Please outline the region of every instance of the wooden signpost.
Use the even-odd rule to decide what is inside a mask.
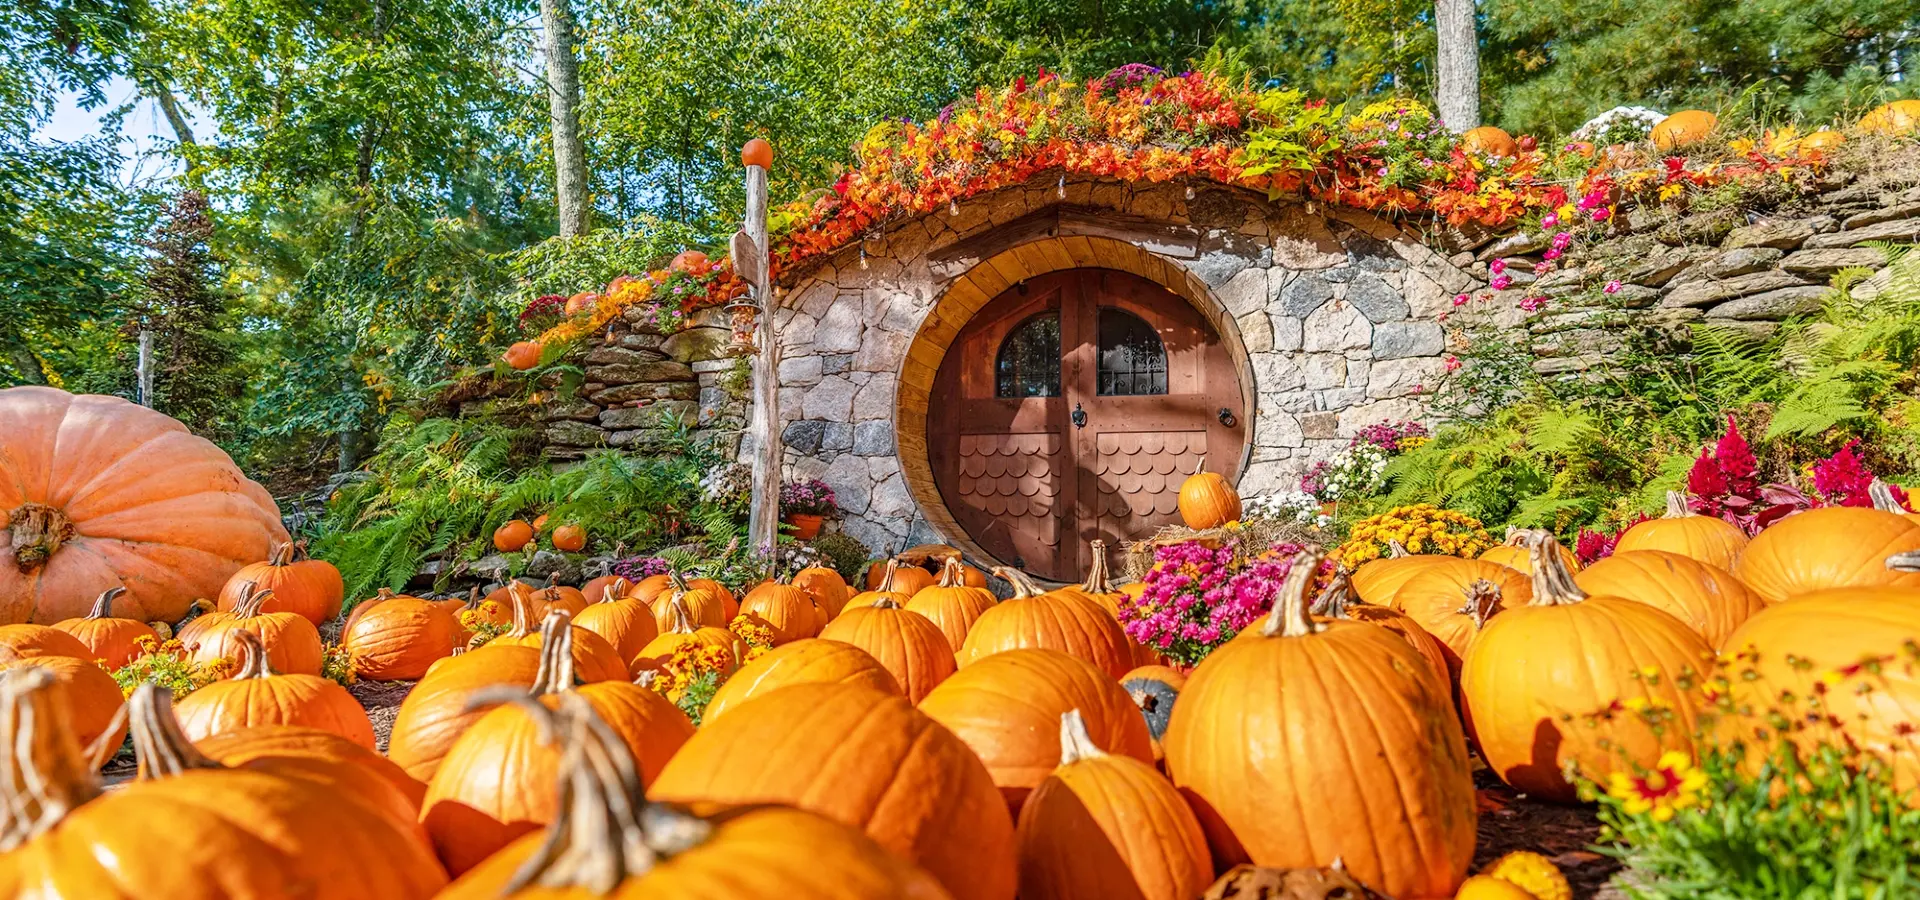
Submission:
[[[769,276],[768,239],[768,174],[773,152],[768,142],[755,138],[742,147],[742,162],[746,171],[746,206],[744,227],[732,237],[731,254],[736,275],[748,283],[758,320],[754,330],[753,409],[749,432],[753,448],[752,471],[752,495],[748,536],[752,547],[770,556],[776,546],[780,511],[783,446],[778,407],[777,375],[779,364],[779,347],[774,334],[775,303]]]

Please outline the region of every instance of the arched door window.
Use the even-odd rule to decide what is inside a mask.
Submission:
[[[1015,327],[1003,341],[999,349],[995,365],[996,383],[995,395],[1000,398],[1059,397],[1061,386],[1061,339],[1059,313],[1050,311],[1032,316]]]
[[[1104,396],[1164,395],[1168,393],[1167,357],[1163,342],[1150,325],[1135,315],[1113,307],[1100,307],[1098,314],[1098,394]]]

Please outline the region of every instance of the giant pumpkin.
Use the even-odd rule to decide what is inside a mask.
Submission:
[[[1015,816],[1029,794],[1058,765],[1061,753],[1057,723],[1066,712],[1080,710],[1083,724],[1103,750],[1152,764],[1153,754],[1148,727],[1128,694],[1114,679],[1085,661],[1056,651],[1041,649],[1017,649],[994,654],[966,668],[937,687],[919,703],[920,710],[961,737],[986,766]]]
[[[1766,607],[1767,603],[1730,572],[1677,553],[1658,550],[1633,550],[1615,553],[1590,565],[1575,576],[1576,585],[1591,594],[1624,597],[1653,605],[1681,619],[1717,649],[1741,622]]]
[[[451,873],[462,873],[520,836],[552,821],[560,806],[556,790],[561,754],[542,733],[542,718],[528,715],[526,707],[509,703],[488,711],[454,741],[430,781],[420,811],[438,855]],[[541,664],[529,694],[544,706],[558,705],[564,693],[583,697],[592,707],[598,720],[618,738],[637,761],[640,776],[649,782],[695,730],[685,714],[658,692],[622,680],[575,686],[571,641],[575,631],[564,611],[553,610],[542,624]]]
[[[909,700],[918,703],[956,671],[953,648],[938,626],[924,616],[905,610],[892,599],[883,597],[871,606],[850,606],[820,632],[820,638],[848,643],[868,653],[892,674]]]
[[[1058,765],[1032,793],[1018,817],[1020,896],[1023,900],[1078,900],[1082,898],[1137,898],[1141,900],[1192,900],[1207,888],[1214,872],[1202,827],[1180,793],[1148,763],[1104,750],[1090,733],[1079,711],[1071,710],[1061,716]]]
[[[1534,568],[1532,598],[1493,617],[1472,643],[1462,667],[1461,694],[1477,744],[1487,764],[1508,784],[1537,798],[1572,803],[1578,793],[1564,771],[1575,767],[1581,776],[1604,783],[1610,772],[1652,768],[1664,751],[1680,751],[1690,755],[1700,688],[1714,663],[1713,651],[1692,628],[1651,604],[1622,597],[1587,596],[1558,558],[1561,547],[1548,531],[1522,532]],[[1657,728],[1633,710],[1645,708],[1666,719]]]
[[[694,733],[648,789],[649,799],[684,802],[789,803],[861,829],[889,851],[928,870],[958,900],[1012,900],[1015,888],[1013,824],[988,772],[967,744],[899,696],[866,685],[811,683],[783,687],[747,701]]]
[[[121,614],[143,621],[180,620],[195,599],[215,597],[237,568],[266,557],[274,544],[288,539],[275,502],[263,488],[246,478],[224,452],[174,419],[116,397],[70,394],[53,388],[28,386],[0,390],[0,571],[0,622],[53,622],[85,615],[100,593],[115,586],[127,588]]]
[[[1642,550],[1669,551],[1722,569],[1733,570],[1736,559],[1749,543],[1747,535],[1738,527],[1720,518],[1695,514],[1690,511],[1685,493],[1669,491],[1664,517],[1639,522],[1621,534],[1614,547],[1614,553]]]
[[[964,667],[999,652],[1019,648],[1038,648],[1058,650],[1087,661],[1116,680],[1134,667],[1132,644],[1115,618],[1098,604],[1077,592],[1043,593],[1021,570],[995,567],[994,574],[1014,584],[1014,596],[986,611],[974,624],[957,655],[959,666]]]
[[[1168,772],[1199,815],[1218,867],[1246,861],[1281,868],[1321,867],[1341,859],[1355,878],[1381,893],[1397,897],[1445,898],[1466,876],[1475,843],[1476,800],[1465,742],[1449,698],[1423,658],[1399,636],[1373,625],[1341,620],[1315,621],[1308,613],[1308,591],[1322,555],[1312,549],[1296,556],[1258,637],[1228,642],[1198,665],[1175,707],[1164,744]]]
[[[290,541],[277,544],[264,562],[250,563],[233,574],[222,589],[218,601],[219,609],[231,611],[242,598],[249,582],[257,589],[273,591],[273,595],[262,608],[267,612],[296,612],[317,626],[338,615],[343,604],[343,579],[337,568],[325,561],[295,558],[300,545]]]
[[[726,807],[700,803],[697,809],[645,800],[637,762],[619,739],[597,721],[589,702],[562,694],[556,711],[527,698],[514,701],[558,747],[546,750],[559,758],[560,802],[545,833],[527,834],[492,856],[439,895],[440,900],[496,900],[503,897],[545,897],[554,900],[703,900],[774,897],[784,900],[949,900],[949,894],[926,872],[894,856],[858,830],[829,817],[785,806],[753,804]]]
[[[369,750],[375,747],[375,736],[366,710],[347,690],[331,680],[312,674],[275,674],[259,637],[242,629],[233,634],[244,658],[235,676],[206,685],[183,698],[174,709],[186,733],[193,740],[202,740],[231,730],[262,725],[296,725],[312,727],[338,734]]]
[[[238,898],[284,897],[295,884],[304,900],[425,900],[446,885],[446,877],[427,846],[389,816],[343,791],[303,778],[218,766],[173,751],[138,754],[144,777],[112,793],[103,793],[63,719],[53,713],[46,698],[47,674],[30,667],[0,675],[0,740],[22,752],[11,754],[0,782],[8,808],[27,811],[10,827],[0,882],[10,895],[49,898],[111,897]],[[162,690],[149,685],[136,691],[135,702],[147,703]]]
[[[791,684],[812,683],[860,683],[895,694],[902,693],[899,683],[890,672],[867,652],[853,645],[829,639],[809,638],[775,648],[743,666],[719,687],[703,712],[703,722],[709,722],[725,711],[753,698]]]
[[[1733,572],[1771,604],[1810,592],[1843,587],[1920,587],[1920,573],[1888,568],[1889,557],[1920,549],[1920,524],[1899,514],[1860,507],[1828,507],[1804,511],[1784,518],[1758,534],[1740,555]]]

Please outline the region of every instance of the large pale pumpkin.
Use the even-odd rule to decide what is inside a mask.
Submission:
[[[338,615],[343,605],[344,584],[339,570],[325,561],[295,558],[300,545],[290,541],[276,544],[267,560],[244,566],[230,577],[220,593],[218,605],[221,610],[232,610],[242,597],[249,583],[257,589],[274,591],[262,609],[267,612],[296,612],[317,626]]]
[[[1575,576],[1575,583],[1590,594],[1623,597],[1647,603],[1665,611],[1689,625],[1716,649],[1722,647],[1727,636],[1750,616],[1765,608],[1767,602],[1728,571],[1676,553],[1658,550],[1636,550],[1616,553],[1587,567]]]
[[[1308,592],[1322,556],[1314,549],[1297,555],[1257,638],[1230,641],[1198,665],[1175,707],[1164,743],[1168,773],[1194,806],[1219,867],[1245,861],[1282,868],[1320,867],[1341,859],[1353,877],[1385,895],[1406,898],[1445,898],[1466,877],[1475,844],[1476,800],[1465,741],[1448,696],[1421,657],[1401,637],[1379,627],[1352,621],[1315,621],[1308,613]]]
[[[431,779],[448,749],[486,711],[468,709],[471,699],[481,691],[499,686],[529,686],[534,682],[541,654],[537,648],[521,645],[488,645],[436,662],[404,698],[395,718],[389,743],[388,756],[411,776],[424,782]]]
[[[1018,817],[1019,895],[1023,900],[1078,900],[1082,898],[1137,898],[1141,900],[1192,900],[1208,888],[1213,870],[1202,827],[1181,794],[1150,765],[1124,755],[1107,753],[1092,736],[1077,709],[1061,716],[1059,765],[1033,792]]]
[[[1720,737],[1748,741],[1750,757],[1742,763],[1755,769],[1780,739],[1776,719],[1790,723],[1784,737],[1804,752],[1823,745],[1858,748],[1891,763],[1897,789],[1907,793],[1920,785],[1920,669],[1920,589],[1876,587],[1836,589],[1805,594],[1757,613],[1733,632],[1726,644],[1721,673],[1729,689],[1728,712],[1716,723]]]
[[[1490,617],[1504,609],[1524,604],[1532,597],[1532,587],[1527,576],[1511,568],[1484,560],[1444,558],[1424,568],[1395,593],[1396,606],[1423,629],[1442,644],[1451,678],[1457,679],[1461,661],[1473,639]]]
[[[821,638],[847,643],[867,652],[892,674],[909,700],[918,703],[956,671],[953,647],[938,627],[924,616],[906,610],[889,598],[882,598],[871,606],[849,607],[821,631]]]
[[[1117,681],[1085,661],[1054,650],[1016,649],[989,656],[946,680],[918,703],[920,710],[955,733],[974,750],[1005,797],[1010,811],[1017,816],[1029,793],[1058,766],[1061,753],[1057,723],[1063,714],[1076,709],[1102,749],[1152,765],[1153,755],[1150,734],[1138,708]]]
[[[1011,900],[1015,890],[1013,824],[988,772],[964,742],[897,695],[861,684],[791,684],[748,701],[697,731],[647,790],[651,800],[789,803],[861,829],[889,851],[928,870],[958,900]]]
[[[1882,586],[1920,588],[1920,573],[1889,568],[1888,558],[1920,549],[1920,525],[1899,514],[1860,507],[1826,507],[1798,513],[1781,520],[1757,535],[1739,557],[1733,573],[1770,603],[1790,599],[1796,595],[1835,588]]]
[[[594,722],[596,714],[584,699],[562,695],[556,711],[526,698],[515,702],[560,746],[547,750],[559,757],[562,801],[545,833],[527,834],[492,856],[439,895],[440,900],[496,900],[507,897],[579,900],[708,900],[767,897],[785,900],[949,900],[949,896],[928,873],[894,856],[857,829],[826,816],[785,806],[696,804],[695,808],[645,801],[637,763],[622,742]]]
[[[1604,782],[1611,772],[1651,768],[1667,750],[1691,753],[1700,690],[1715,661],[1711,647],[1687,624],[1648,603],[1622,597],[1588,596],[1558,559],[1559,545],[1548,531],[1529,531],[1522,537],[1533,554],[1533,593],[1528,605],[1511,607],[1492,618],[1472,643],[1462,668],[1461,693],[1475,738],[1487,765],[1509,784],[1531,796],[1559,802],[1573,802],[1577,790],[1564,771],[1575,767],[1583,777]],[[1634,709],[1650,709],[1666,720],[1656,729]]]
[[[141,654],[139,643],[143,637],[156,645],[161,642],[155,630],[145,622],[113,616],[112,606],[117,597],[124,593],[124,588],[115,587],[103,592],[87,616],[54,623],[51,627],[69,634],[85,645],[91,659],[102,661],[109,671],[120,668]]]
[[[963,645],[967,634],[976,620],[997,603],[997,598],[986,588],[966,585],[962,571],[963,567],[956,557],[943,560],[941,577],[934,586],[921,590],[904,604],[904,609],[927,617],[945,634],[951,646],[957,648]]]
[[[420,809],[437,854],[452,874],[465,872],[518,837],[552,821],[560,808],[556,786],[561,763],[559,750],[542,731],[542,717],[529,715],[526,706],[510,703],[487,712],[453,742],[429,783]],[[660,693],[625,681],[607,681],[575,686],[572,638],[575,632],[565,611],[551,610],[542,625],[541,666],[528,693],[543,705],[558,706],[562,694],[574,694],[588,701],[598,719],[624,744],[637,763],[641,779],[650,781],[695,730],[686,715]]]
[[[30,386],[0,390],[0,558],[0,622],[52,622],[84,616],[100,593],[115,586],[127,588],[121,614],[143,621],[178,621],[195,599],[214,597],[240,566],[265,558],[275,543],[289,539],[271,495],[243,475],[225,453],[172,418],[115,397],[70,394],[53,388]]]
[[[1022,571],[995,567],[994,574],[1014,584],[1014,596],[985,612],[974,624],[957,655],[962,668],[1001,651],[1022,648],[1054,649],[1086,660],[1116,680],[1134,667],[1132,644],[1114,617],[1097,604],[1077,592],[1043,593]]]
[[[233,677],[206,685],[181,699],[174,710],[189,739],[198,741],[233,730],[262,725],[299,725],[330,731],[368,749],[375,748],[375,736],[366,710],[347,690],[331,680],[312,674],[275,674],[269,666],[268,656],[258,636],[244,630],[233,633],[244,655],[240,669]]]
[[[829,639],[809,638],[778,647],[743,666],[719,687],[703,712],[703,722],[710,722],[724,712],[750,699],[788,685],[806,683],[859,683],[892,693],[901,694],[900,685],[891,673],[867,652],[853,645]]]
[[[1719,518],[1694,514],[1690,511],[1685,494],[1673,490],[1667,494],[1667,506],[1663,517],[1637,523],[1621,534],[1615,545],[1614,553],[1644,550],[1655,550],[1675,553],[1723,569],[1732,570],[1736,559],[1749,543],[1747,535],[1739,527]]]
[[[1177,497],[1177,506],[1183,522],[1191,529],[1211,529],[1239,519],[1242,513],[1241,499],[1231,483],[1222,474],[1204,471],[1204,458],[1196,467],[1195,471],[1182,482]]]
[[[446,877],[426,844],[389,815],[334,785],[252,769],[228,769],[203,758],[175,738],[163,752],[148,752],[151,743],[136,744],[142,778],[106,794],[81,755],[71,731],[45,700],[46,674],[30,667],[0,675],[0,740],[21,751],[11,757],[3,787],[8,808],[31,811],[14,823],[0,881],[8,895],[41,898],[145,897],[190,898],[279,898],[295,886],[304,900],[425,900],[446,885]],[[147,684],[135,692],[134,703],[147,705],[162,690]]]

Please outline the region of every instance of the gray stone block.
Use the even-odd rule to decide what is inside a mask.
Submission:
[[[1818,235],[1805,243],[1806,249],[1820,249],[1857,246],[1874,241],[1893,241],[1900,242],[1920,240],[1920,217],[1883,222],[1842,232]]]
[[[1334,297],[1333,286],[1324,275],[1316,272],[1302,272],[1297,275],[1282,288],[1279,296],[1281,311],[1297,319],[1305,319]]]
[[[1804,285],[1806,281],[1796,276],[1775,270],[1769,270],[1722,280],[1709,279],[1684,283],[1669,288],[1660,305],[1664,307],[1694,307],[1707,306],[1729,299],[1775,290]]]
[[[621,346],[599,346],[589,351],[584,358],[585,364],[589,366],[627,364],[643,364],[657,362],[667,359],[666,355],[655,350],[631,349]]]
[[[1773,267],[1782,257],[1784,252],[1776,247],[1750,246],[1727,250],[1702,260],[1677,278],[1677,282],[1689,282],[1705,278],[1724,279],[1764,271]]]
[[[1372,355],[1377,360],[1439,355],[1444,349],[1445,341],[1441,326],[1436,322],[1411,321],[1376,325],[1373,330]]]
[[[848,353],[841,354],[830,354],[821,357],[822,365],[822,374],[827,375],[845,374],[851,370],[855,355]]]
[[[600,411],[600,407],[584,400],[570,399],[550,403],[543,409],[543,418],[550,422],[565,420],[589,422],[597,421]]]
[[[1763,247],[1785,250],[1796,249],[1813,237],[1821,230],[1822,223],[1813,220],[1788,219],[1784,220],[1770,220],[1732,229],[1722,243],[1722,247],[1729,250],[1747,247]]]
[[[1907,202],[1868,211],[1864,211],[1848,217],[1841,224],[1846,231],[1895,220],[1920,217],[1920,202]]]
[[[847,451],[852,449],[855,435],[855,428],[851,423],[843,422],[829,422],[826,426],[819,449],[826,451]]]
[[[614,364],[590,367],[585,371],[588,380],[609,385],[623,385],[650,382],[691,381],[695,380],[693,369],[678,361],[656,361],[640,363]]]
[[[684,362],[700,359],[711,359],[742,355],[743,351],[732,346],[730,329],[711,327],[694,327],[686,329],[667,338],[663,343],[662,352],[675,359]]]
[[[1885,256],[1881,251],[1867,247],[1849,248],[1807,249],[1796,252],[1781,261],[1780,267],[1786,271],[1800,276],[1816,278],[1828,278],[1845,268],[1859,267],[1878,268],[1886,264]]]
[[[593,392],[590,396],[594,403],[607,407],[619,406],[636,401],[653,400],[692,400],[698,397],[699,384],[694,381],[672,381],[643,383],[616,386]]]
[[[889,456],[895,452],[893,427],[890,421],[865,421],[854,426],[852,452],[857,455],[865,457],[874,457]]]
[[[804,454],[811,454],[820,451],[825,436],[827,421],[814,419],[803,419],[792,422],[783,430],[782,441],[789,450]]]
[[[680,422],[690,425],[694,423],[698,408],[697,402],[689,400],[673,400],[669,401],[656,401],[640,407],[624,407],[603,411],[600,416],[600,423],[603,428],[614,430],[642,428],[658,428],[677,418]]]
[[[1791,317],[1816,313],[1821,309],[1823,299],[1829,292],[1828,288],[1815,286],[1785,288],[1735,299],[1710,308],[1706,314],[1709,319],[1724,319],[1777,321]]]
[[[604,446],[608,439],[608,434],[605,430],[590,424],[574,421],[562,421],[548,424],[545,430],[545,439],[548,444],[566,447],[586,448]]]
[[[1347,288],[1345,299],[1367,317],[1370,322],[1377,323],[1402,320],[1410,317],[1411,311],[1405,299],[1384,280],[1372,272],[1359,271]]]

